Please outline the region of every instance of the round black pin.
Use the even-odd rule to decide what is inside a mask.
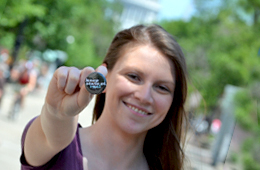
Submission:
[[[101,73],[97,72],[92,72],[94,73],[89,74],[86,79],[85,82],[85,86],[88,91],[92,94],[98,94],[102,93],[102,92],[106,87],[106,79]]]

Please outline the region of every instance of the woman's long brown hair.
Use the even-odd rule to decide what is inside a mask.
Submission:
[[[183,150],[186,134],[187,128],[185,123],[187,122],[187,116],[184,108],[184,104],[186,100],[187,93],[186,66],[184,55],[180,47],[173,37],[159,25],[155,25],[147,26],[139,25],[128,29],[126,29],[116,34],[109,48],[106,56],[103,62],[107,64],[108,71],[112,70],[115,64],[122,54],[130,44],[135,46],[145,44],[149,44],[153,46],[173,62],[175,73],[175,83],[176,85],[172,104],[165,118],[161,124],[148,131],[144,144],[144,153],[148,162],[150,169],[163,170],[179,170],[183,169],[185,156]],[[105,92],[97,96],[94,110],[92,124],[101,116],[104,107],[105,99]]]

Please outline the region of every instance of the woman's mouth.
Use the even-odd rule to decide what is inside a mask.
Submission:
[[[136,112],[142,115],[149,115],[152,114],[148,112],[141,109],[137,108],[132,105],[128,104],[124,102],[125,105],[129,108],[135,112]]]

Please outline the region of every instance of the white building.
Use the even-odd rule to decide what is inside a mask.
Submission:
[[[147,24],[155,22],[157,19],[157,15],[160,9],[160,6],[158,0],[121,0],[123,6],[123,10],[121,15],[120,18],[121,26],[123,29],[128,28],[134,25],[139,24]]]

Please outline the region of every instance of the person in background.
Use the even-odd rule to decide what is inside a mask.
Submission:
[[[4,49],[5,50],[0,50],[0,114],[1,112],[1,107],[4,95],[5,89],[6,81],[9,75],[9,67],[7,63],[9,56],[8,50]]]
[[[47,63],[43,62],[42,62],[40,67],[39,68],[39,73],[37,77],[38,77],[37,80],[37,89],[47,89],[49,80],[50,73],[49,72],[49,67]]]
[[[34,66],[33,62],[28,60],[29,61],[21,62],[18,66],[13,68],[11,72],[11,77],[13,82],[14,80],[15,84],[15,90],[14,88],[15,93],[13,101],[10,112],[9,111],[8,118],[11,119],[16,119],[18,115],[18,113],[24,106],[24,102],[27,95],[35,89],[37,81],[37,73],[35,69],[34,70]]]
[[[40,115],[32,119],[27,125],[22,136],[22,152],[20,160],[22,170],[60,169],[67,170],[94,170],[98,169],[107,170],[146,170],[150,169],[163,170],[180,170],[184,168],[184,157],[183,146],[185,141],[187,120],[187,115],[184,108],[187,93],[186,68],[185,59],[181,48],[171,35],[159,25],[144,26],[140,25],[118,32],[112,41],[102,65],[97,68],[87,67],[81,70],[74,67],[61,67],[56,70],[50,83]],[[86,77],[91,73],[96,71],[106,76],[107,82],[106,89],[100,94],[96,96],[96,103],[94,108],[93,125],[88,127],[81,127],[78,123],[79,114],[89,103],[93,95],[86,90],[84,82]]]
[[[4,75],[4,71],[2,67],[0,69],[0,114],[1,112],[1,107],[4,94],[5,79]],[[0,65],[1,67],[1,63]]]

